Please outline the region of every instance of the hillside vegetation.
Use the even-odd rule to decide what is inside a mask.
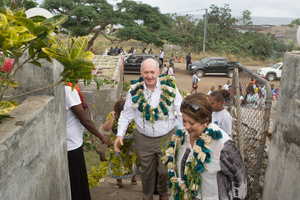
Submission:
[[[176,55],[179,59],[180,55],[183,59],[184,63],[187,52],[191,52],[192,62],[202,60],[203,56],[202,52],[190,51],[187,49],[178,45],[166,44],[161,48],[154,45],[148,44],[143,43],[139,41],[133,40],[115,43],[113,44],[103,36],[98,36],[94,43],[93,47],[92,45],[94,55],[102,55],[106,48],[115,47],[115,46],[122,47],[127,53],[131,47],[135,48],[137,53],[141,53],[144,48],[146,48],[148,52],[152,47],[153,52],[158,55],[160,51],[163,47],[165,54],[164,58],[168,61],[171,57],[172,53],[174,58]],[[237,61],[241,63],[246,66],[267,66],[270,62],[272,63],[281,61],[280,59],[276,60],[269,59],[265,60],[254,59],[249,56],[241,56],[236,54],[232,54],[224,52],[219,53],[217,52],[206,51],[205,56],[206,57],[220,56],[225,57],[230,61]],[[64,34],[59,34],[58,37],[63,41],[67,42],[68,36]]]
[[[57,5],[53,6],[53,0],[45,0],[42,6],[50,11],[62,13],[69,16],[69,20],[62,25],[64,32],[73,37],[89,36],[88,50],[91,46],[95,54],[102,54],[105,48],[120,46],[127,51],[133,46],[139,54],[145,47],[149,52],[150,48],[157,54],[162,47],[165,51],[166,59],[172,55],[185,58],[186,52],[191,52],[193,61],[203,59],[202,50],[205,37],[206,54],[205,57],[212,56],[223,56],[232,61],[238,61],[246,65],[259,65],[281,61],[285,52],[290,51],[295,48],[295,42],[292,40],[283,41],[278,39],[275,35],[269,32],[265,33],[255,32],[248,29],[241,31],[235,28],[237,24],[245,26],[251,26],[251,12],[246,10],[242,13],[242,17],[238,18],[232,17],[229,4],[225,4],[223,8],[212,4],[207,15],[200,19],[196,19],[191,15],[164,14],[160,13],[159,8],[129,0],[120,2],[113,6],[106,1],[101,1],[93,0],[89,3],[82,1],[71,6],[69,1],[61,0]],[[83,11],[79,13],[73,11],[78,9]],[[205,26],[205,17],[207,20],[207,26]],[[204,26],[207,33],[205,36]]]

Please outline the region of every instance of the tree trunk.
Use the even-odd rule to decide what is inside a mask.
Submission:
[[[88,45],[86,51],[89,51],[90,47],[92,47],[94,42],[99,35],[100,31],[96,31],[98,32],[95,32],[94,36],[91,38],[92,39],[88,41]]]

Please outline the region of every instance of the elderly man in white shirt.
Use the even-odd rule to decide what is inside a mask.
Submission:
[[[182,121],[182,116],[180,109],[182,98],[178,90],[175,85],[174,78],[169,76],[163,76],[159,77],[160,72],[159,67],[159,63],[155,60],[150,58],[142,62],[141,69],[141,78],[133,84],[132,83],[131,89],[128,93],[125,105],[118,122],[118,131],[114,146],[115,151],[119,152],[118,144],[124,145],[122,139],[129,123],[133,118],[135,119],[136,129],[133,135],[134,142],[134,146],[140,162],[140,169],[143,191],[143,200],[152,200],[156,176],[156,172],[159,172],[157,189],[161,200],[168,200],[167,189],[168,174],[161,161],[162,153],[160,147],[162,139],[165,138],[162,143],[163,148],[166,148],[166,143],[176,132],[176,119],[174,115],[174,110],[176,111],[179,124],[179,128],[183,128]]]

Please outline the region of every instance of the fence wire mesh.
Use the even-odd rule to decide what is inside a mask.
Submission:
[[[273,131],[269,130],[270,118],[272,99],[271,91],[269,83],[264,79],[255,73],[241,65],[239,63],[235,68],[234,76],[232,82],[232,87],[230,101],[230,111],[233,119],[232,128],[232,137],[238,146],[245,163],[247,175],[248,193],[248,199],[262,199],[263,185],[267,164],[269,145],[269,138],[266,136]],[[252,82],[251,77],[260,84],[255,86],[255,90],[251,82]],[[263,93],[259,96],[259,92]],[[250,90],[254,92],[253,95]]]

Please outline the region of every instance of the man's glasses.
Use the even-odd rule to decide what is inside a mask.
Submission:
[[[181,108],[183,108],[183,109],[189,106],[190,109],[195,112],[199,110],[200,108],[200,107],[197,103],[191,102],[190,104],[187,100],[183,100],[181,104]]]

